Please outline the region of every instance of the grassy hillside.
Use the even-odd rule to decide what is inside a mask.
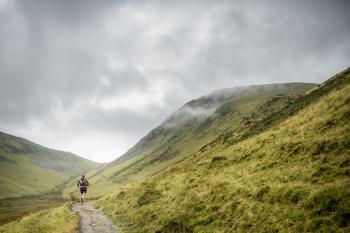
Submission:
[[[54,233],[75,233],[79,230],[77,229],[78,225],[79,217],[74,213],[70,212],[68,205],[64,205],[64,206],[57,208],[43,211],[33,214],[27,216],[19,220],[12,222],[0,227],[0,233],[41,233],[45,232]]]
[[[62,197],[62,191],[54,192],[46,193],[38,195],[30,195],[21,197],[13,198],[5,198],[0,200],[0,225],[13,221],[23,216],[46,209],[63,205],[67,200]]]
[[[332,78],[318,87],[299,97],[283,97],[269,100],[252,108],[250,112],[233,124],[230,130],[222,133],[212,141],[189,155],[178,163],[147,179],[143,182],[123,187],[115,193],[96,202],[96,205],[129,232],[350,232],[350,226],[350,83],[350,69]],[[187,138],[188,142],[181,145],[196,145],[199,137]]]
[[[0,198],[17,197],[25,195],[41,194],[50,191],[67,180],[70,176],[75,176],[98,167],[98,164],[80,157],[71,153],[49,149],[22,138],[17,137],[0,132]]]
[[[82,158],[69,152],[65,152],[49,149],[22,138],[17,137],[0,132],[0,224],[12,221],[24,215],[40,210],[64,204],[65,200],[62,195],[62,190],[65,184],[69,179],[73,179],[77,175],[96,168],[101,165]]]
[[[90,189],[89,196],[101,196],[111,192],[116,188],[124,185],[142,180],[146,177],[150,177],[193,154],[209,143],[215,140],[218,135],[227,134],[233,131],[240,134],[244,131],[239,130],[247,127],[248,121],[257,121],[266,114],[278,111],[284,106],[292,101],[303,93],[315,87],[315,84],[299,83],[290,83],[286,84],[275,84],[252,86],[219,90],[188,103],[178,110],[164,122],[152,131],[121,157],[115,161],[98,170],[88,173],[89,181],[93,184]],[[64,191],[66,196],[75,191],[75,183],[69,183]],[[270,101],[269,109],[266,113],[261,111],[266,101]],[[249,120],[246,116],[250,116]]]

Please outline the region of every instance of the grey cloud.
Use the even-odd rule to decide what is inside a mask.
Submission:
[[[342,0],[280,1],[274,0],[262,1],[166,1],[162,0],[140,1],[113,1],[81,0],[65,1],[43,0],[27,1],[23,0],[7,1],[0,2],[0,129],[12,132],[27,132],[27,136],[38,142],[44,141],[40,136],[40,130],[45,128],[67,133],[71,141],[78,140],[78,134],[111,136],[114,131],[128,136],[128,146],[134,145],[136,139],[142,136],[190,99],[206,94],[215,89],[249,84],[293,81],[320,82],[349,65],[350,55],[349,1]],[[214,109],[190,109],[185,110],[187,116],[204,115]],[[106,161],[114,159],[111,151]],[[92,149],[91,154],[99,152]],[[36,128],[35,135],[30,133]]]
[[[202,48],[194,58],[188,69],[192,77],[201,77],[203,81],[197,85],[212,85],[213,81],[224,81],[223,85],[230,82],[236,85],[244,79],[248,83],[265,82],[282,80],[300,80],[314,82],[327,78],[332,72],[330,59],[334,59],[340,69],[347,66],[349,62],[349,57],[346,53],[350,48],[347,38],[350,33],[349,28],[346,24],[350,18],[344,14],[344,10],[340,11],[335,2],[324,2],[310,1],[314,4],[304,4],[300,1],[282,1],[278,2],[274,1],[256,3],[250,2],[238,8],[229,9],[227,14],[219,15],[219,22],[213,28],[213,36],[206,47]],[[328,64],[326,69],[322,64]],[[334,17],[329,23],[330,16]],[[210,67],[210,69],[203,69],[203,67]]]
[[[97,130],[96,129],[106,132],[116,132],[131,136],[135,135],[139,137],[147,133],[151,126],[155,127],[158,123],[157,115],[160,115],[163,111],[163,109],[156,106],[150,106],[147,111],[151,112],[151,114],[134,112],[127,109],[121,108],[109,111],[105,111],[98,108],[91,108],[86,110],[83,114],[77,117],[72,119],[72,125],[74,125],[82,131],[88,131],[92,132]]]

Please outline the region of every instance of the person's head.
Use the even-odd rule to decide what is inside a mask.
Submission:
[[[85,175],[81,175],[83,176],[80,178],[85,179]]]

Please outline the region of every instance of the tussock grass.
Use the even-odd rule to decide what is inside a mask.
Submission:
[[[76,233],[78,230],[78,223],[79,219],[77,215],[69,210],[68,204],[61,207],[49,210],[42,211],[37,213],[26,216],[19,220],[12,222],[0,227],[0,233],[41,233],[45,232],[56,233]]]
[[[115,193],[97,201],[96,206],[100,208],[127,232],[262,232],[350,232],[350,226],[350,171],[350,118],[350,85],[343,86],[327,93],[293,115],[259,134],[229,146],[219,143],[214,144],[194,154],[176,165],[141,183],[122,187]]]

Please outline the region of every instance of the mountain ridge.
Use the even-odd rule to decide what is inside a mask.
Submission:
[[[79,158],[83,158],[83,157],[80,156],[73,153],[69,151],[57,149],[54,149],[47,146],[44,146],[38,143],[32,141],[23,137],[17,136],[9,133],[3,132],[5,131],[0,131],[0,134],[9,137],[11,137],[17,141],[22,141],[23,144],[32,144],[32,145],[45,150],[49,150],[53,152],[55,152],[69,154],[75,157],[78,156]],[[28,148],[26,148],[30,150],[24,151],[26,150],[18,151],[19,152],[28,153],[35,152],[33,151],[32,151]],[[86,161],[87,160],[92,162],[94,163],[98,163],[88,159],[84,158]]]
[[[210,116],[214,112],[223,104],[234,96],[236,95],[240,95],[241,93],[250,89],[258,89],[272,87],[276,86],[277,87],[281,85],[298,85],[303,84],[312,86],[317,85],[314,83],[292,82],[290,83],[281,83],[265,84],[259,85],[239,86],[237,87],[220,89],[212,91],[210,94],[202,96],[197,99],[192,100],[186,103],[172,114],[164,121],[160,125],[155,128],[151,130],[149,134],[144,136],[139,142],[140,142],[149,135],[151,135],[153,131],[157,130],[159,128],[167,128],[167,125],[171,124],[170,122],[175,118],[177,118],[177,114],[185,109],[189,106],[189,107],[209,108],[215,108],[210,114],[202,114],[206,117]],[[128,155],[129,151],[126,152],[126,153],[118,158],[111,163],[121,160],[126,161],[121,158]],[[194,118],[199,116],[194,114]],[[203,104],[197,104],[205,102],[203,107]],[[215,103],[216,100],[220,103]],[[215,99],[216,96],[219,100]],[[208,101],[212,100],[212,102]],[[129,150],[132,150],[133,146],[132,148]]]
[[[265,105],[275,107],[271,110],[278,115],[273,124],[239,141],[234,140],[242,135],[238,132],[226,134],[226,141],[217,141],[171,165],[154,175],[129,185],[118,187],[115,192],[97,201],[95,205],[115,221],[120,223],[122,229],[129,232],[178,232],[182,233],[208,232],[349,232],[350,226],[350,172],[349,168],[350,162],[350,69],[346,69],[303,95],[292,99],[290,103],[284,98],[280,107],[278,100]],[[256,115],[260,114],[270,120],[271,115],[257,110]],[[193,138],[192,143],[196,143],[197,139]],[[284,115],[278,112],[283,109]]]
[[[224,94],[220,96],[217,90],[207,95],[194,100],[190,101],[177,110],[157,127],[152,130],[123,155],[97,171],[93,171],[87,174],[93,184],[95,182],[97,192],[93,190],[90,191],[90,196],[101,196],[126,183],[135,182],[146,177],[152,176],[174,163],[176,163],[189,155],[194,153],[215,139],[217,135],[225,132],[229,129],[239,127],[244,116],[258,106],[276,96],[283,95],[294,95],[301,94],[315,87],[318,84],[302,83],[285,83],[279,84],[256,85],[242,88],[224,89]],[[74,193],[73,183],[69,183],[64,191],[64,195],[68,196]],[[169,126],[169,122],[176,122],[179,118],[180,115],[180,120],[178,124]],[[211,109],[209,115],[197,110],[203,110]],[[197,144],[187,144],[192,140],[196,140]],[[188,113],[189,105],[194,112]],[[273,107],[280,108],[277,104]]]

